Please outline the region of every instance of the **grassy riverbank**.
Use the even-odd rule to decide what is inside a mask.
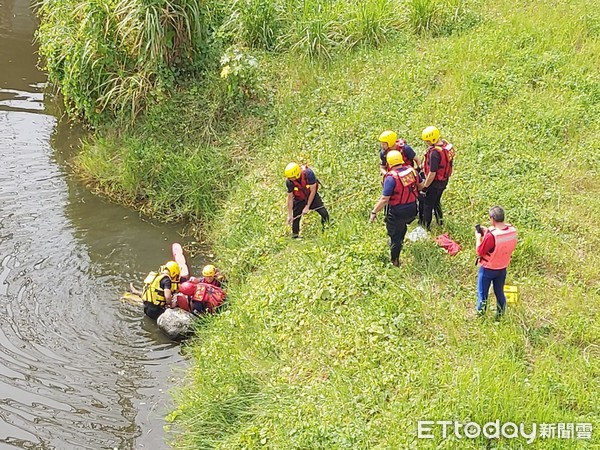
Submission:
[[[222,116],[214,105],[223,105],[232,88],[225,77],[212,92],[192,83],[179,87],[172,101],[160,104],[126,136],[89,145],[78,164],[102,192],[126,193],[131,201],[172,218],[209,219],[214,250],[230,278],[230,307],[221,315],[206,319],[189,351],[195,363],[177,394],[177,409],[171,415],[177,448],[521,448],[527,444],[521,439],[495,441],[455,439],[416,440],[417,420],[455,420],[463,422],[594,423],[594,442],[540,438],[534,448],[586,448],[600,444],[600,258],[596,251],[600,242],[599,162],[596,148],[600,138],[600,14],[591,0],[455,3],[464,7],[436,22],[418,19],[441,16],[422,12],[435,2],[413,0],[388,23],[389,33],[369,32],[359,46],[340,38],[335,7],[319,23],[317,9],[299,11],[297,27],[254,27],[249,16],[243,16],[235,39],[252,46],[260,64],[257,76],[261,89]],[[421,152],[420,131],[434,123],[457,148],[455,173],[443,200],[446,216],[445,230],[464,246],[462,252],[451,258],[430,241],[405,245],[400,270],[389,266],[384,223],[367,224],[367,215],[380,193],[376,138],[383,129],[395,129]],[[474,318],[475,278],[472,225],[485,222],[488,207],[501,204],[520,232],[520,242],[509,272],[509,283],[519,285],[522,299],[499,324]],[[332,216],[333,226],[322,236],[316,213],[303,219],[303,240],[291,242],[285,220],[284,166],[293,159],[310,163],[323,183],[322,194]],[[267,2],[251,0],[247,4],[268,13]],[[303,29],[320,39],[302,41]],[[273,34],[286,45],[272,49]]]
[[[215,250],[233,280],[230,310],[203,326],[191,351],[196,363],[179,395],[176,418],[178,448],[482,448],[484,440],[451,440],[417,441],[417,420],[505,421],[532,423],[591,422],[600,427],[599,258],[594,250],[599,243],[598,161],[595,148],[599,135],[598,14],[583,2],[566,2],[488,5],[483,23],[475,29],[446,37],[407,36],[376,51],[355,52],[320,69],[296,63],[294,58],[269,60],[268,66],[280,78],[272,116],[277,120],[253,151],[248,170],[236,183],[214,232]],[[465,248],[452,259],[430,242],[405,246],[401,270],[388,266],[383,223],[368,226],[365,218],[380,193],[375,140],[381,129],[396,128],[418,147],[421,128],[435,122],[458,149],[455,175],[444,198],[448,230]],[[522,300],[499,325],[473,318],[475,271],[472,244],[473,224],[485,221],[488,206],[502,204],[522,235],[508,279],[521,288]],[[323,195],[335,223],[325,235],[320,235],[317,215],[305,218],[302,241],[291,243],[286,234],[282,170],[286,162],[299,158],[311,163],[324,183]],[[538,440],[535,448],[585,448],[587,441]],[[501,440],[498,448],[522,448],[525,440]]]

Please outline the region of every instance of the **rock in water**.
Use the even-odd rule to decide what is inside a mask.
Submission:
[[[157,321],[158,326],[172,339],[180,339],[186,336],[191,331],[194,320],[193,314],[179,308],[174,309],[166,309],[165,312],[160,315]]]

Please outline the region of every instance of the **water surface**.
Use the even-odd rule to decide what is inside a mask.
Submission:
[[[179,346],[163,336],[154,323],[143,316],[138,306],[123,303],[118,299],[131,280],[141,280],[149,270],[155,269],[170,257],[170,243],[181,240],[181,226],[167,226],[144,220],[133,210],[113,205],[91,194],[70,175],[68,163],[77,149],[81,132],[56,117],[57,106],[44,97],[45,74],[36,68],[37,59],[32,41],[36,23],[27,0],[0,0],[0,215],[0,306],[3,316],[0,324],[0,448],[51,449],[166,449],[163,416],[170,408],[167,390],[173,377],[185,367]]]

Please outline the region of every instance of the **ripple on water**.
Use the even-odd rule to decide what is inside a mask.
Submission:
[[[0,389],[3,394],[0,404],[0,447],[73,449],[128,448],[165,448],[162,431],[161,406],[166,400],[161,388],[170,372],[169,366],[182,360],[176,344],[156,332],[156,324],[141,317],[141,307],[119,303],[118,298],[129,282],[140,277],[139,268],[133,271],[126,263],[140,258],[135,248],[144,245],[135,228],[125,236],[114,230],[93,235],[103,226],[110,227],[121,212],[104,213],[111,207],[89,208],[84,212],[85,226],[75,225],[69,216],[72,200],[63,169],[55,164],[48,142],[55,125],[55,118],[42,114],[30,114],[14,111],[0,111],[0,155],[7,168],[0,176],[0,303],[6,313],[0,324]],[[127,227],[147,227],[149,234],[160,234],[150,226],[129,217]],[[111,261],[124,260],[124,270],[113,270]],[[16,94],[14,100],[26,100],[21,92]],[[0,109],[8,105],[0,99]]]

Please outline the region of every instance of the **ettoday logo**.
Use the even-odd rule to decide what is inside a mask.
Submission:
[[[418,439],[427,439],[446,438],[453,436],[459,439],[475,439],[482,436],[488,439],[510,439],[523,438],[529,445],[537,439],[592,439],[592,423],[544,423],[540,424],[534,423],[529,424],[508,422],[502,423],[498,420],[481,425],[475,422],[443,421],[418,421]]]

